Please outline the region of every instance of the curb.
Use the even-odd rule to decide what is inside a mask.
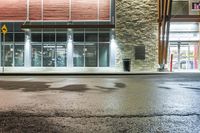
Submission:
[[[125,75],[129,76],[134,75],[183,75],[181,74],[188,75],[193,74],[197,75],[195,74],[200,74],[200,72],[148,72],[144,73],[146,72],[131,73],[127,72],[122,72],[124,73],[0,73],[0,76],[86,76],[90,75],[97,76],[102,76],[117,75],[123,75],[121,76]]]

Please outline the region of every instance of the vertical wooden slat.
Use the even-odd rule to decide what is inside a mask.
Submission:
[[[169,41],[170,27],[171,11],[172,9],[172,0],[168,0],[168,7],[167,14],[168,18],[167,23],[166,38],[166,47],[165,51],[166,49],[165,54],[166,52],[165,59],[165,64],[167,64],[167,60],[168,52]]]
[[[43,5],[44,3],[43,15],[43,19],[46,20],[69,20],[69,0],[44,0]]]
[[[161,1],[159,0],[157,0],[158,6],[157,5],[158,17],[158,55],[159,53],[158,58],[158,63],[161,64]]]
[[[20,20],[25,21],[28,15],[30,21],[31,20],[78,20],[82,21],[89,20],[110,20],[110,11],[111,9],[110,0],[34,0],[29,0],[29,4],[27,9],[27,0],[4,0],[0,5],[0,20]],[[69,18],[70,16],[70,10],[71,12],[71,19]],[[68,4],[71,1],[71,5]],[[26,12],[28,8],[29,12]],[[98,6],[98,1],[99,1],[99,5]],[[71,11],[70,9],[71,6]]]
[[[164,0],[164,7],[163,11],[164,9],[163,16],[162,31],[162,43],[163,41],[162,46],[162,56],[163,54],[162,59],[162,64],[166,64],[164,63],[165,61],[165,51],[166,45],[165,47],[166,43],[165,40],[166,42],[166,35],[165,37],[166,33],[166,20],[167,12],[168,8],[167,10],[168,6],[167,7],[168,3],[168,0]]]
[[[27,9],[26,5],[26,3],[27,5],[26,0],[3,0],[5,1],[1,1],[0,6],[0,20],[26,20],[27,11],[26,7]]]
[[[110,6],[111,1],[109,0],[100,0],[99,3],[100,4],[99,7],[99,19],[102,20],[110,20],[110,12],[111,6],[110,8],[111,4]]]
[[[42,15],[41,13],[42,11],[41,7],[42,5],[40,4],[42,4],[41,0],[28,0],[30,1],[29,6],[30,4],[29,9],[29,19],[32,20],[41,20],[42,18],[41,14]]]
[[[98,0],[72,0],[72,6],[71,4],[72,9],[71,11],[72,15],[72,17],[71,15],[72,20],[98,20]]]
[[[159,47],[159,62],[160,66],[164,66],[164,64],[167,64],[168,48],[169,38],[170,22],[171,16],[172,0],[160,0],[156,1],[158,2],[158,14],[159,18],[158,20],[159,26],[158,33],[159,39],[158,43]]]

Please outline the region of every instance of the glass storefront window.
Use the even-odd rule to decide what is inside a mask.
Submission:
[[[173,1],[172,4],[172,15],[189,15],[189,2],[187,1],[181,0],[179,1]]]
[[[2,56],[1,61],[2,61],[1,65],[4,66],[2,65],[10,67],[13,66],[13,45],[11,44],[9,45],[5,45],[5,51],[4,55],[5,53],[4,58],[3,60],[3,45],[2,48],[2,52],[1,53],[2,55],[1,58]],[[3,62],[4,60],[4,64]]]
[[[54,34],[51,30],[50,33],[44,32],[46,33],[32,33],[31,36],[33,44],[32,45],[32,66],[36,66],[51,67],[63,67],[67,65],[67,46],[66,48],[67,40],[67,33],[61,32],[54,32]],[[44,42],[40,44],[42,45],[41,46],[37,45],[38,44],[34,42]]]
[[[15,47],[14,52],[15,66],[24,66],[24,45],[15,45],[14,49]]]
[[[1,62],[2,67],[3,65],[7,67],[22,66],[24,66],[24,51],[25,35],[21,29],[21,24],[23,23],[12,23],[8,22],[10,23],[3,23],[1,24],[6,24],[8,31],[8,32],[5,37],[5,41],[6,43],[5,48],[5,52],[3,52],[3,46],[1,49],[2,56],[1,57]],[[3,41],[3,36],[1,35],[2,36],[1,41]],[[20,44],[16,44],[16,42],[20,42]],[[3,53],[5,54],[3,59]],[[4,64],[3,62],[4,60]]]
[[[42,41],[42,37],[41,33],[32,33],[31,36],[32,42],[41,42]]]
[[[23,33],[15,33],[15,42],[24,42],[25,40],[25,34]]]
[[[96,33],[86,33],[85,36],[85,41],[88,42],[98,42],[98,34]]]
[[[97,47],[96,43],[89,45],[85,45],[85,50],[84,48],[85,54],[85,66],[88,67],[97,67]]]
[[[73,63],[75,67],[84,67],[84,45],[74,45],[74,50],[73,59]]]
[[[67,34],[63,33],[57,33],[56,36],[56,41],[59,42],[66,42],[67,40]]]
[[[190,70],[195,71],[193,70],[198,70],[198,57],[199,49],[198,42],[170,42],[168,60],[169,61],[168,63],[170,66],[170,61],[169,57],[170,58],[172,54],[173,56],[173,71],[183,71]]]
[[[5,37],[5,42],[13,42],[13,33],[7,33]],[[1,40],[3,43],[3,34],[1,34]]]
[[[102,67],[108,67],[109,65],[109,43],[100,43],[99,46],[99,66]]]
[[[95,31],[88,31],[85,33],[74,33],[74,51],[73,55],[74,65],[76,67],[108,67],[109,65],[109,51],[110,33],[108,32],[102,32],[98,33],[98,31],[94,32]]]
[[[108,33],[100,33],[99,36],[99,42],[109,42],[110,40],[110,34]]]
[[[66,45],[62,44],[57,44],[57,48],[56,51],[57,51],[56,55],[56,59],[57,67],[62,67],[66,66],[66,55],[67,57],[66,49]]]
[[[17,32],[23,32],[21,29],[21,27],[23,23],[19,23],[21,22],[17,23],[14,23],[14,31]]]
[[[73,41],[75,44],[73,48],[69,48],[73,51],[73,65],[76,67],[109,67],[109,49],[110,35],[109,30],[103,31],[98,31],[102,29],[73,29],[72,32],[74,32],[73,37]],[[68,39],[67,30],[59,31],[56,29],[50,29],[46,30],[31,30],[31,38],[30,36],[31,42],[31,66],[36,67],[67,67],[67,43]],[[6,35],[5,42],[6,40],[5,53],[5,66],[13,67],[24,66],[25,62],[25,50],[25,33],[21,30],[21,26],[23,23],[18,22],[16,23],[6,23],[9,31]],[[3,41],[2,33],[0,40]],[[1,48],[1,54],[3,49]],[[3,24],[5,23],[0,23]],[[1,58],[2,60],[2,55]]]
[[[43,42],[55,42],[55,33],[44,33],[43,36]]]
[[[74,42],[84,42],[84,33],[74,33],[73,40],[74,38]]]
[[[41,65],[41,58],[42,56],[41,45],[32,45],[32,51],[31,49],[32,53],[32,59],[31,63],[32,61],[32,66],[36,67],[40,67]]]
[[[43,44],[43,66],[46,67],[54,67],[55,65],[55,45],[53,44]]]

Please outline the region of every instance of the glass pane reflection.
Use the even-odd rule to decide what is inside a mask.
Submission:
[[[99,46],[99,66],[102,67],[108,67],[109,65],[109,43],[100,43]]]
[[[41,55],[42,57],[41,50],[41,45],[33,45],[32,48],[32,66],[39,66],[37,67],[41,66]]]
[[[9,66],[7,67],[13,66],[13,45],[5,45],[5,54],[4,52],[5,55],[3,60],[3,50],[2,51],[2,64],[1,62],[2,66],[4,65],[5,66]],[[4,59],[4,63],[3,65],[3,61]],[[1,48],[3,49],[3,47]]]
[[[56,62],[57,60],[56,64],[57,62],[57,67],[62,67],[66,66],[66,54],[67,56],[66,49],[66,45],[57,45],[57,55]]]
[[[24,66],[24,45],[15,45],[14,55],[15,59],[15,66]]]
[[[43,66],[48,67],[54,67],[55,65],[55,45],[51,45],[45,44],[43,46]]]
[[[96,67],[97,65],[97,45],[95,44],[91,45],[85,45],[85,66],[88,67]]]
[[[82,45],[75,45],[74,47],[74,51],[73,58],[74,66],[79,67],[83,67],[84,65],[84,46]]]

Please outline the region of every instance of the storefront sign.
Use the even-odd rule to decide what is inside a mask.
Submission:
[[[200,11],[200,2],[192,2],[192,10],[195,11]]]

